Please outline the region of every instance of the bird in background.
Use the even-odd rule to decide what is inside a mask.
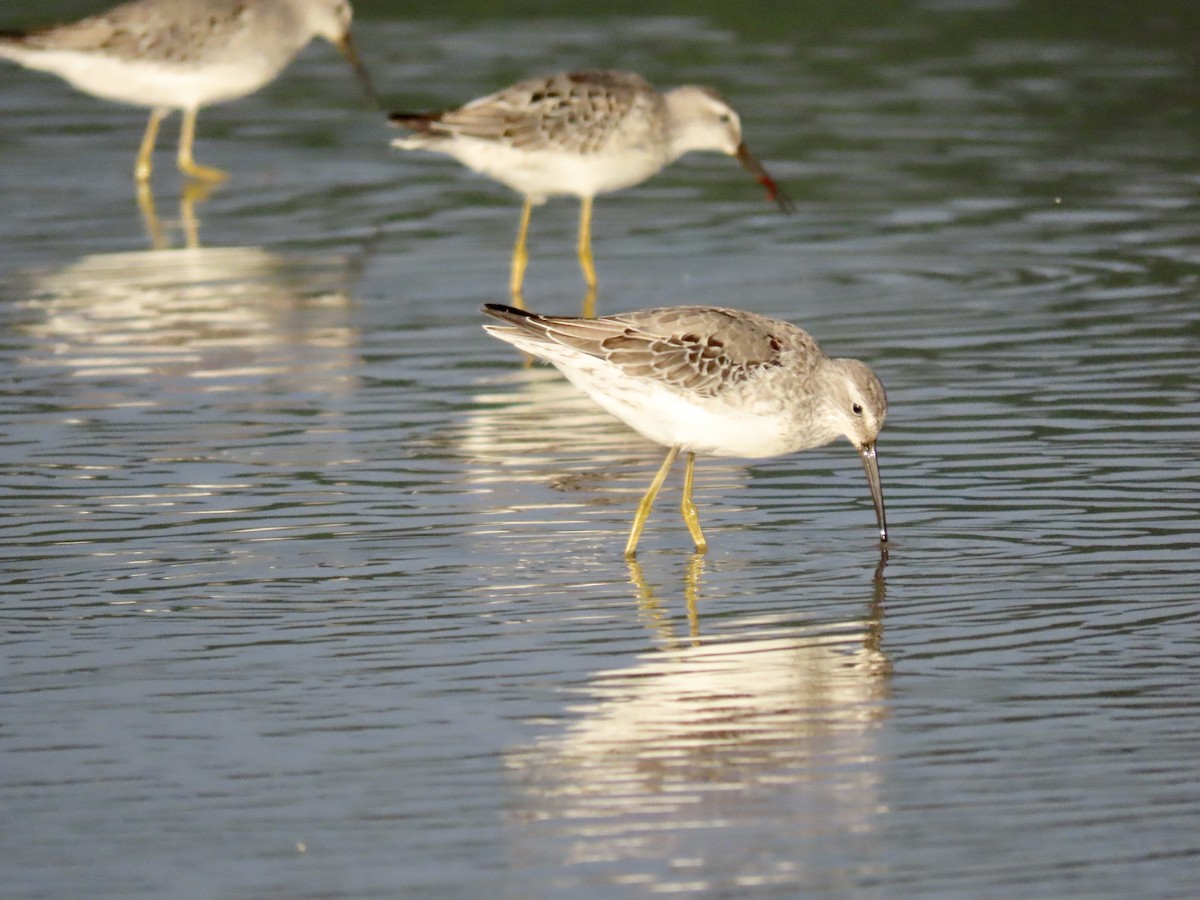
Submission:
[[[161,120],[173,110],[183,113],[177,165],[186,176],[209,181],[225,180],[226,172],[196,163],[193,156],[196,117],[201,107],[249,95],[274,79],[315,36],[331,42],[349,62],[375,105],[380,105],[350,36],[352,10],[348,0],[133,0],[99,14],[70,23],[24,33],[0,32],[0,56],[28,68],[54,73],[78,89],[99,98],[151,108],[151,115],[136,159],[135,178],[140,184],[150,180],[153,152]]]
[[[771,457],[825,445],[844,435],[860,452],[876,513],[881,547],[889,540],[875,444],[887,414],[887,393],[872,368],[855,359],[829,358],[807,332],[790,323],[741,310],[692,306],[659,308],[596,318],[544,316],[503,305],[487,304],[482,311],[502,323],[483,326],[490,334],[550,363],[598,405],[652,441],[670,448],[659,470],[639,504],[624,554],[632,559],[654,501],[679,453],[687,453],[681,511],[698,553],[708,550],[692,497],[695,454],[755,458]]]
[[[524,195],[524,202],[511,264],[510,292],[516,306],[523,307],[522,290],[528,259],[527,238],[532,209],[554,195],[577,195],[581,202],[577,255],[590,294],[594,292],[597,281],[591,246],[592,205],[596,195],[639,184],[689,151],[714,151],[733,156],[765,187],[768,197],[787,213],[794,205],[744,144],[739,116],[712,88],[684,85],[661,93],[638,74],[606,70],[586,70],[530,79],[452,110],[429,113],[392,113],[391,122],[414,132],[391,143],[399,149],[440,152]]]

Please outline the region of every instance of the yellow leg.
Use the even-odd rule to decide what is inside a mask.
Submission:
[[[591,246],[591,225],[593,198],[585,195],[581,200],[581,209],[577,249],[580,265],[587,285],[590,291],[595,291],[597,280]]]
[[[676,446],[669,450],[664,461],[654,479],[639,504],[632,529],[624,552],[625,558],[632,558],[635,554],[637,545],[655,499],[665,480],[673,463],[678,455],[680,448]]]
[[[160,125],[163,118],[169,113],[169,109],[159,108],[153,108],[139,150],[135,166],[135,179],[140,185],[149,181],[152,169],[152,158]]]
[[[525,309],[522,292],[524,275],[528,262],[527,237],[533,205],[531,198],[525,198],[520,220],[517,238],[514,247],[511,266],[510,291],[514,306],[520,309]]]
[[[193,150],[197,113],[196,109],[184,109],[178,153],[178,169],[186,175],[195,178],[210,181],[222,181],[228,178],[228,174],[219,169],[198,164],[193,157]]]
[[[694,459],[696,455],[692,452],[688,452],[687,456],[681,509],[682,515],[696,546],[696,552],[701,555],[707,552],[707,543],[702,533],[696,508],[692,498]]]

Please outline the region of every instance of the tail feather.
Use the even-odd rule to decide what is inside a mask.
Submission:
[[[481,311],[495,318],[518,325],[522,320],[531,319],[537,320],[543,318],[534,313],[507,305],[489,303],[484,305]]]
[[[484,324],[485,331],[530,353],[552,362],[564,358],[564,349],[573,358],[584,356],[603,358],[607,356],[605,341],[620,334],[626,327],[624,323],[612,319],[600,318],[545,316],[502,304],[486,304],[481,311],[501,321],[504,325]]]
[[[486,304],[481,311],[504,324],[486,324],[482,326],[486,332],[534,356],[546,359],[545,352],[547,346],[553,346],[553,341],[548,339],[543,317],[514,307],[500,304]]]

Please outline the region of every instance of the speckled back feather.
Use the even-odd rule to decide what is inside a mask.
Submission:
[[[27,46],[103,53],[126,59],[148,59],[166,62],[185,62],[202,52],[205,44],[212,41],[223,41],[242,27],[240,20],[250,12],[251,3],[246,0],[206,0],[201,4],[186,0],[158,0],[151,4],[136,2],[121,4],[105,12],[74,22],[38,30],[25,35],[22,40]]]
[[[618,133],[628,140],[631,130],[661,128],[663,99],[661,95],[640,75],[606,70],[589,70],[529,79],[456,109],[432,114],[395,114],[392,121],[428,135],[449,137],[458,136],[503,143],[522,150],[555,150],[583,154],[599,153]]]
[[[540,316],[502,307],[488,307],[488,313],[548,347],[558,344],[610,362],[631,376],[652,379],[703,397],[714,397],[785,363],[805,368],[825,358],[817,343],[804,331],[787,323],[745,312],[706,307],[669,307],[594,319]]]

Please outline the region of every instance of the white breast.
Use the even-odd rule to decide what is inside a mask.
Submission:
[[[197,65],[166,65],[152,61],[134,61],[115,58],[97,53],[60,50],[27,50],[19,53],[7,47],[6,55],[28,68],[50,72],[59,76],[81,91],[101,98],[135,105],[171,108],[195,108],[243,96],[257,90],[274,78],[279,70],[268,59]]]
[[[735,404],[699,397],[691,397],[653,381],[613,378],[613,367],[606,362],[589,358],[559,368],[565,376],[603,408],[649,439],[665,446],[679,445],[685,450],[707,455],[753,458],[773,457],[795,450],[793,430],[777,404],[753,405],[740,402]]]
[[[469,168],[486,175],[537,201],[556,195],[593,196],[638,184],[659,171],[663,164],[660,158],[639,148],[617,153],[582,154],[548,150],[528,151],[489,141],[459,137],[434,144],[415,141],[400,144],[407,147],[422,146],[450,155]]]

